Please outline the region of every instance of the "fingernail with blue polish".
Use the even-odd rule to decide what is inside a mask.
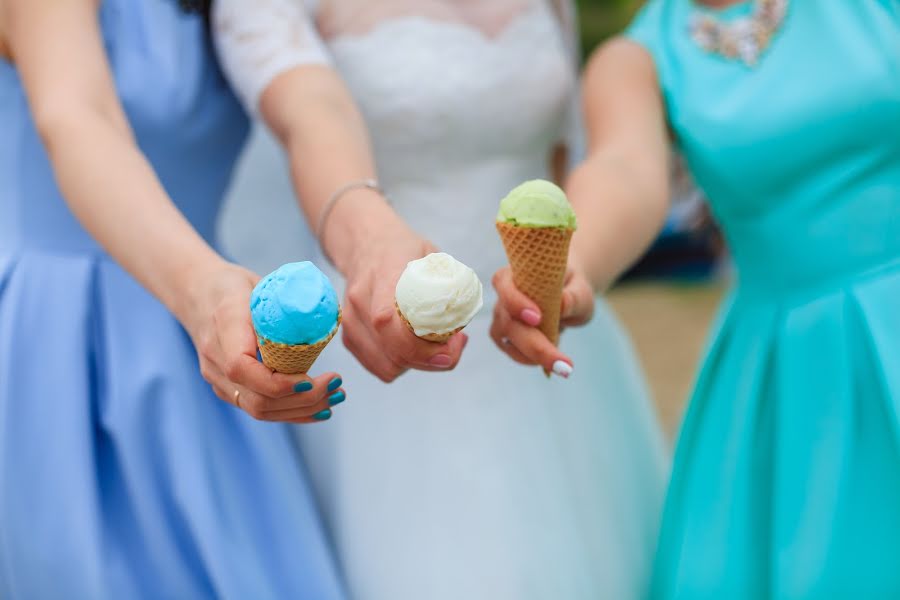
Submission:
[[[313,415],[313,419],[320,421],[322,421],[330,419],[332,415],[332,411],[330,409],[326,409]]]
[[[313,384],[308,381],[301,381],[294,385],[294,392],[299,393],[309,391],[313,389]]]
[[[262,362],[262,358],[261,353],[259,349],[258,348],[256,354],[259,362]]]
[[[328,400],[330,406],[334,406],[339,404],[345,401],[346,395],[344,391],[339,391],[329,396]]]
[[[327,389],[330,392],[337,390],[342,384],[342,379],[338,377],[334,379],[328,384]]]

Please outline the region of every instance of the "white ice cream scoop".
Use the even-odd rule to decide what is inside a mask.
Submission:
[[[466,326],[483,306],[483,291],[481,282],[473,270],[446,253],[432,253],[420,259],[409,262],[397,283],[395,295],[398,310],[415,334],[419,337],[433,341],[443,341],[452,334]]]

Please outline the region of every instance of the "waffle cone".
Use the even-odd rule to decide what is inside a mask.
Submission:
[[[324,339],[314,344],[308,345],[291,345],[274,342],[258,335],[258,345],[263,363],[269,368],[280,373],[291,374],[307,374],[319,356],[335,335],[341,322],[341,314],[339,310],[336,325],[329,335]]]
[[[405,325],[413,334],[420,338],[430,342],[441,343],[445,343],[454,335],[464,329],[464,327],[460,327],[450,332],[439,334],[428,334],[423,336],[419,336],[415,333],[415,329],[403,314],[398,305],[395,301],[395,306],[398,314]]]
[[[549,228],[521,227],[498,222],[496,226],[502,240],[511,268],[514,281],[518,289],[534,301],[541,311],[542,319],[539,328],[554,345],[558,345],[560,334],[560,318],[562,295],[566,271],[569,246],[574,229],[566,228]]]

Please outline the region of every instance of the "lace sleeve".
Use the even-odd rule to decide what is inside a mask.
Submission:
[[[216,0],[212,5],[212,31],[219,58],[227,77],[249,112],[257,114],[259,98],[268,85],[280,74],[296,66],[308,64],[330,65],[329,55],[302,0]]]

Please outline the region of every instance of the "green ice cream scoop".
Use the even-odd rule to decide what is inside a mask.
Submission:
[[[554,227],[572,229],[577,227],[576,216],[563,190],[551,182],[543,180],[530,180],[516,187],[501,201],[497,218],[497,222],[523,227],[545,228]]]

